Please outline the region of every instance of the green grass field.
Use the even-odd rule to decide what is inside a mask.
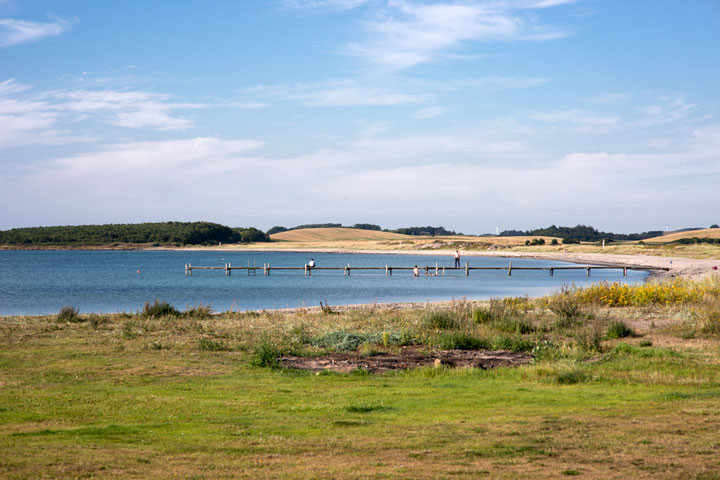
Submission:
[[[447,308],[396,310],[373,308],[326,313],[314,312],[207,315],[202,307],[189,314],[86,316],[3,318],[0,327],[0,478],[373,478],[661,478],[720,479],[720,283],[669,285],[666,289],[695,288],[703,294],[670,301],[635,292],[641,304],[617,309],[604,306],[599,293],[569,292],[540,300],[512,299],[481,303],[458,302]],[[280,353],[292,353],[312,357],[349,349],[371,357],[379,351],[434,350],[465,345],[457,338],[534,353],[536,362],[517,368],[482,369],[430,367],[384,373],[316,373],[253,365],[272,363]]]

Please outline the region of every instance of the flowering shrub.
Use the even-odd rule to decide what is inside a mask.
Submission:
[[[720,295],[720,286],[715,282],[696,282],[676,280],[660,283],[649,283],[637,285],[603,282],[585,288],[577,289],[575,293],[582,303],[593,304],[615,307],[630,306],[665,305],[694,303],[702,301],[707,295]]]

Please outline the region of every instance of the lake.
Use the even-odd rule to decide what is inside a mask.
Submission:
[[[147,301],[164,300],[181,309],[200,304],[210,304],[214,311],[267,309],[318,306],[320,301],[332,305],[368,303],[444,301],[454,299],[485,299],[508,296],[539,296],[560,290],[563,285],[584,285],[600,281],[639,283],[647,278],[648,272],[631,271],[623,278],[621,270],[594,270],[588,279],[584,270],[556,271],[553,277],[542,271],[514,271],[510,277],[504,271],[471,271],[470,276],[455,270],[439,277],[413,277],[410,271],[397,271],[387,278],[383,271],[358,271],[345,278],[342,271],[316,271],[306,278],[301,271],[279,271],[263,277],[261,269],[256,277],[237,270],[229,277],[222,271],[194,271],[191,277],[185,275],[184,267],[188,262],[195,266],[221,266],[230,261],[234,266],[263,265],[301,267],[313,257],[318,267],[365,266],[435,266],[453,266],[453,259],[450,253],[435,256],[277,252],[161,251],[0,251],[0,315],[33,315],[57,313],[63,305],[76,307],[83,313],[135,312]],[[507,266],[510,259],[494,257],[463,257],[462,262],[469,261],[471,266]],[[573,265],[565,262],[512,258],[513,267]]]

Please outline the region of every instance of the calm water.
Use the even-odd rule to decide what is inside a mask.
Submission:
[[[640,283],[647,277],[645,272],[628,271],[628,278],[623,278],[621,270],[596,270],[587,278],[584,271],[556,271],[553,278],[547,272],[515,271],[511,277],[501,271],[472,271],[468,278],[461,272],[447,272],[444,277],[413,277],[409,271],[396,272],[389,278],[382,272],[353,272],[348,278],[340,271],[318,271],[306,278],[301,271],[273,272],[271,276],[250,276],[237,270],[228,278],[222,271],[196,271],[187,278],[184,273],[184,264],[219,266],[229,262],[236,266],[269,262],[272,266],[303,266],[312,256],[318,266],[385,266],[443,265],[452,266],[453,259],[449,254],[434,256],[260,252],[86,251],[0,251],[0,315],[57,313],[63,305],[77,306],[82,313],[101,312],[137,311],[146,301],[165,300],[180,308],[200,304],[210,304],[214,311],[282,308],[318,305],[320,301],[335,305],[343,304],[449,300],[454,298],[485,299],[497,296],[537,296],[559,290],[563,284],[581,285],[602,280]],[[508,258],[464,257],[473,266],[507,266]],[[570,265],[565,263],[515,258],[512,266]]]

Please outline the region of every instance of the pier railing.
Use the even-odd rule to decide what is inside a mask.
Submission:
[[[426,276],[444,276],[446,272],[461,271],[468,277],[471,271],[506,271],[508,276],[511,276],[513,271],[547,271],[551,277],[556,270],[586,270],[586,276],[590,276],[591,270],[612,269],[622,270],[623,276],[627,276],[627,270],[644,270],[668,271],[670,268],[660,267],[635,267],[620,265],[587,265],[565,266],[530,267],[513,266],[511,261],[507,266],[493,266],[475,267],[466,262],[464,266],[457,267],[439,266],[436,262],[434,266],[427,265],[420,267],[398,266],[355,266],[347,265],[331,267],[311,267],[307,265],[298,267],[286,266],[271,266],[268,262],[260,266],[232,266],[230,262],[222,266],[194,266],[190,264],[185,264],[185,274],[191,277],[193,270],[222,270],[228,277],[234,271],[246,271],[248,275],[256,275],[259,270],[265,276],[269,276],[274,271],[302,271],[305,276],[311,276],[313,271],[343,271],[344,276],[350,276],[352,271],[377,271],[384,272],[386,276],[392,276],[394,271],[412,271],[418,269],[419,274]]]

